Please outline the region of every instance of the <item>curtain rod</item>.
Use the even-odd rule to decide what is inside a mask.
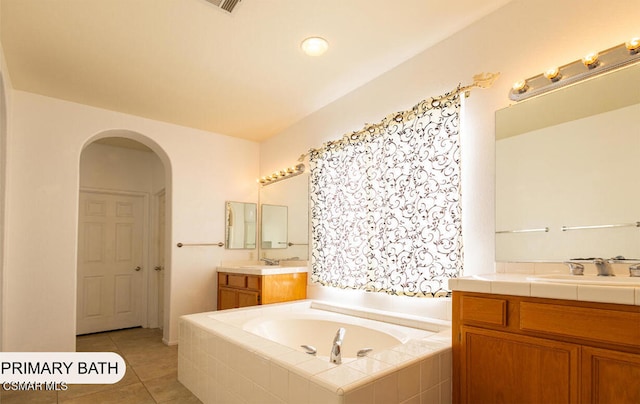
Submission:
[[[467,98],[469,97],[472,89],[477,88],[481,88],[485,89],[490,88],[500,75],[498,71],[497,73],[480,73],[473,76],[473,83],[468,85],[463,86],[459,85],[456,89],[444,96],[435,98],[437,99],[456,94],[464,93]],[[320,148],[312,148],[307,153],[301,154],[297,161],[302,162],[308,155],[315,151],[319,151],[329,145],[343,141],[346,138],[353,138],[359,136],[362,132],[375,130],[375,128],[381,124],[371,125],[365,123],[365,127],[359,131],[344,135],[341,139],[324,143]],[[393,116],[402,116],[412,111],[412,110],[390,114]]]

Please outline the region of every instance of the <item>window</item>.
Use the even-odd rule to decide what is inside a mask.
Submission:
[[[311,152],[310,161],[311,168],[312,268],[311,280],[329,286],[385,292],[393,295],[430,296],[446,288],[446,280],[462,273],[462,241],[461,228],[459,127],[460,95],[455,93],[422,101],[411,110],[387,116],[379,125],[372,125]]]

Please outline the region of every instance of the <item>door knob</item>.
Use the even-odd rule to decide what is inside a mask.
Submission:
[[[162,267],[160,266],[155,266],[154,269],[156,271],[161,271],[162,269]]]
[[[138,265],[135,269],[134,267],[135,271],[141,271],[142,268],[139,266]]]

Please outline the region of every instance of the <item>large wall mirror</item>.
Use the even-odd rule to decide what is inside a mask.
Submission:
[[[268,251],[268,258],[290,258],[297,257],[301,260],[308,260],[309,251],[308,245],[309,235],[309,207],[308,182],[309,178],[307,172],[299,175],[260,187],[261,225],[261,235],[260,246],[261,250]]]
[[[251,203],[227,201],[225,204],[225,216],[226,220],[225,233],[225,245],[227,249],[256,249],[257,219],[257,203]]]
[[[261,249],[285,249],[288,245],[288,207],[280,205],[261,204]]]
[[[511,106],[496,112],[496,260],[517,262],[538,261],[556,262],[576,258],[623,256],[628,259],[640,259],[640,229],[636,224],[640,219],[640,86],[640,63]]]

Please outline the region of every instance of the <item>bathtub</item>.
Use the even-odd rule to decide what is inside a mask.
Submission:
[[[179,331],[178,379],[204,403],[324,403],[347,404],[361,402],[401,403],[406,402],[451,402],[451,324],[445,321],[414,316],[406,316],[380,311],[307,300],[295,302],[181,316]],[[342,347],[342,363],[338,365],[331,363],[328,358],[334,336],[340,327],[346,330]],[[309,355],[301,345],[310,345],[317,348],[317,355]],[[358,357],[357,351],[371,349],[364,357]]]

